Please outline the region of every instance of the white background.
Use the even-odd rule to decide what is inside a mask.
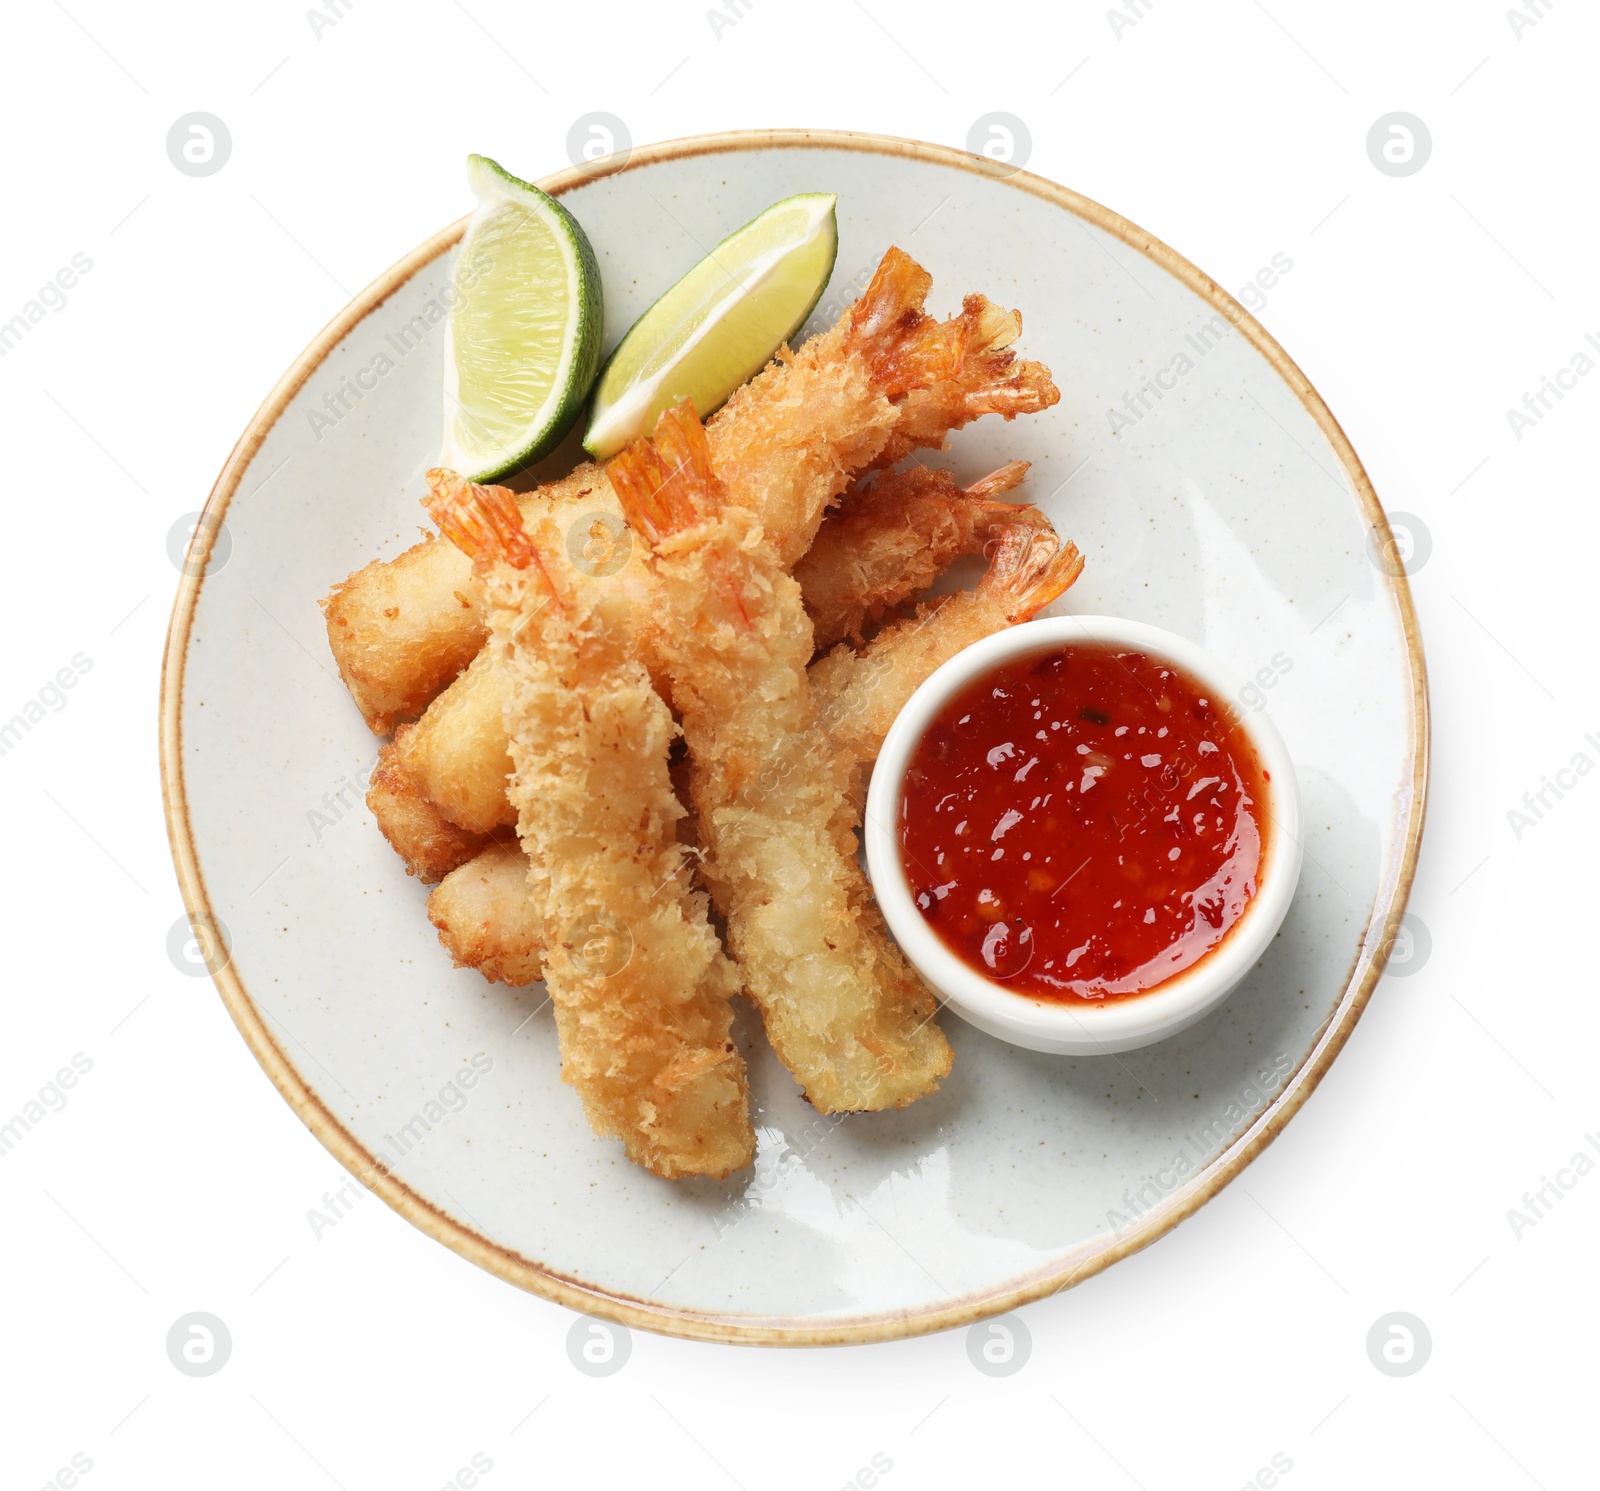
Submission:
[[[1242,1487],[1278,1454],[1285,1486],[1592,1487],[1597,1176],[1585,1176],[1520,1237],[1507,1215],[1600,1131],[1591,934],[1599,780],[1589,776],[1518,839],[1506,814],[1600,732],[1592,634],[1595,377],[1517,439],[1505,413],[1600,331],[1592,192],[1600,15],[1564,0],[1518,32],[1502,0],[1126,2],[1137,23],[1114,28],[1102,4],[964,6],[941,23],[909,0],[728,0],[737,21],[714,29],[701,0],[530,8],[504,0],[354,5],[318,32],[297,3],[158,6],[74,0],[5,9],[6,232],[0,236],[0,322],[79,252],[94,268],[0,365],[7,530],[0,716],[9,717],[79,652],[94,666],[0,765],[10,943],[0,1118],[15,1111],[79,1051],[94,1068],[0,1163],[0,1474],[6,1487],[41,1488],[79,1453],[89,1487],[443,1487],[480,1452],[500,1482],[833,1490],[888,1459],[881,1486]],[[1004,1381],[974,1371],[961,1332],[885,1346],[802,1352],[707,1347],[636,1333],[623,1371],[591,1381],[567,1361],[568,1313],[482,1274],[369,1199],[317,1241],[305,1213],[345,1177],[270,1087],[207,982],[176,971],[164,947],[181,908],[162,827],[155,745],[159,655],[176,576],[165,547],[174,520],[199,508],[232,442],[280,373],[352,293],[468,206],[461,161],[476,149],[533,178],[565,165],[568,126],[597,108],[625,119],[636,143],[740,126],[843,126],[963,145],[974,119],[1000,108],[1027,122],[1034,169],[1117,208],[1233,287],[1282,250],[1296,262],[1261,315],[1342,420],[1388,508],[1419,517],[1432,548],[1413,580],[1431,667],[1435,747],[1428,831],[1411,907],[1431,933],[1432,955],[1382,985],[1344,1053],[1302,1114],[1238,1183],[1146,1253],[1024,1313],[1033,1356]],[[234,1353],[221,1373],[192,1380],[167,1362],[167,1328],[194,1309],[226,1321]],[[193,180],[168,163],[167,129],[195,109],[224,119],[234,147],[223,171]],[[1367,129],[1393,109],[1421,116],[1434,138],[1426,168],[1396,180],[1368,161]],[[1392,1379],[1368,1361],[1368,1327],[1396,1309],[1422,1318],[1434,1344],[1422,1371]]]

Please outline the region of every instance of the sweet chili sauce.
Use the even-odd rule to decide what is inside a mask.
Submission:
[[[936,716],[911,758],[904,784],[897,835],[912,894],[926,921],[950,950],[972,968],[1027,995],[1070,1002],[1104,1000],[1148,991],[1192,966],[1224,940],[1257,891],[1263,851],[1267,775],[1246,735],[1196,682],[1160,658],[1110,645],[1084,644],[1005,663],[970,683]]]

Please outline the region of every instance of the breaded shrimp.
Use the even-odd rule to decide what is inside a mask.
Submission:
[[[808,674],[818,708],[818,735],[854,814],[864,800],[864,771],[875,761],[887,729],[917,687],[936,667],[982,636],[1029,617],[1073,582],[1083,563],[1074,545],[1034,540],[1034,523],[1017,523],[995,532],[990,568],[973,594],[956,594],[925,606],[913,617],[882,629],[861,652],[843,644],[811,664]],[[456,966],[481,968],[490,980],[519,984],[537,981],[542,965],[543,925],[525,898],[500,892],[526,869],[519,849],[492,844],[447,876],[429,899],[429,914]],[[692,817],[679,823],[679,840],[696,845]],[[690,795],[674,778],[681,799]],[[1013,506],[1018,517],[1032,510]]]
[[[795,353],[783,347],[774,362],[733,394],[706,428],[712,464],[731,505],[749,510],[764,527],[783,568],[792,567],[810,546],[830,504],[841,495],[857,473],[880,460],[901,417],[898,405],[913,390],[942,386],[960,376],[972,332],[960,317],[940,323],[922,311],[932,277],[898,248],[889,248],[865,291],[830,330],[811,339]]]
[[[456,967],[477,967],[489,981],[519,986],[537,982],[543,975],[545,925],[527,889],[529,862],[517,841],[492,840],[472,858],[447,874],[429,896],[428,915]],[[673,789],[681,804],[689,800],[687,754],[675,751],[668,765]],[[698,833],[693,811],[687,811],[676,826],[676,839],[692,853],[698,850]]]
[[[653,440],[640,439],[612,460],[607,470],[631,527],[652,549],[658,597],[656,650],[669,674],[689,750],[691,788],[705,849],[704,874],[727,925],[729,946],[775,1050],[819,1111],[836,1112],[900,1107],[933,1090],[950,1068],[951,1050],[934,1021],[935,1002],[889,938],[848,839],[836,831],[845,803],[834,770],[818,742],[816,709],[805,677],[813,639],[796,584],[753,513],[729,504],[713,470],[711,449],[691,405],[663,412]]]
[[[794,568],[820,651],[847,637],[857,642],[901,602],[923,591],[959,556],[981,552],[998,524],[1022,522],[1046,525],[1047,519],[1034,507],[993,500],[1019,483],[1028,471],[1027,462],[1012,462],[964,490],[947,473],[918,466],[881,475],[875,482],[852,490],[820,530],[810,550]]]
[[[919,607],[915,615],[882,628],[864,654],[842,644],[812,665],[809,674],[821,729],[842,775],[841,780],[857,813],[850,825],[858,828],[867,766],[874,761],[888,729],[918,686],[937,668],[975,641],[1029,618],[1071,586],[1081,573],[1084,560],[1074,544],[1062,541],[1050,526],[1013,522],[997,528],[990,549],[990,566],[975,589],[939,597]]]
[[[384,748],[366,801],[381,831],[405,862],[408,871],[430,884],[477,855],[491,833],[516,821],[505,790],[511,761],[503,714],[503,688],[489,648],[483,648],[413,724],[400,726],[391,745]],[[549,497],[537,504],[497,486],[495,500],[541,517],[564,530],[566,553],[583,567],[572,580],[600,579],[629,593],[648,582],[648,570],[626,531],[607,484],[593,480],[597,468],[589,467],[589,483],[568,479],[545,489]],[[445,545],[468,570],[461,594],[472,593],[482,629],[483,587],[460,550]],[[460,481],[452,472],[429,472],[433,485]]]
[[[730,1037],[735,974],[707,921],[705,896],[691,888],[688,860],[673,831],[683,812],[669,780],[668,753],[675,729],[640,660],[623,590],[575,583],[559,529],[544,521],[528,532],[509,493],[442,476],[434,478],[430,510],[447,537],[471,557],[486,586],[494,661],[503,676],[518,835],[529,861],[528,891],[548,930],[545,969],[563,1055],[563,1078],[578,1090],[594,1131],[621,1139],[630,1158],[662,1176],[725,1175],[750,1163],[754,1149],[744,1065]]]
[[[946,433],[991,408],[1010,416],[1056,403],[1059,395],[1041,364],[1017,364],[1007,348],[1021,320],[973,296],[956,317],[937,322],[921,310],[931,279],[908,255],[891,247],[866,290],[833,327],[792,352],[785,347],[763,372],[736,392],[707,424],[715,466],[734,503],[755,513],[789,566],[807,550],[828,507],[862,469],[892,464],[914,448],[941,445]],[[449,546],[426,541],[391,561],[377,561],[348,578],[324,601],[330,650],[368,725],[378,734],[420,714],[432,698],[469,663],[484,639],[481,595],[465,562]],[[616,512],[603,472],[587,463],[562,480],[521,499],[524,512],[582,500],[593,512]]]
[[[963,492],[948,475],[919,468],[880,475],[871,487],[847,494],[843,508],[828,517],[812,550],[797,569],[823,647],[921,592],[952,559],[976,549],[998,521],[1047,524],[1035,508],[991,500],[1020,481],[1027,463],[1012,462]],[[509,768],[498,679],[482,655],[430,704],[410,734],[396,766],[367,799],[381,830],[407,861],[408,869],[430,883],[478,853],[485,836],[514,820],[504,792]],[[648,582],[630,571],[622,575],[639,604]],[[429,852],[425,867],[406,854],[409,843],[419,843]],[[417,823],[437,824],[437,832],[420,836]],[[461,857],[445,863],[452,844]],[[466,833],[449,834],[451,824]]]

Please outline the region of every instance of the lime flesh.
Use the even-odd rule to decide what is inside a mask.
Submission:
[[[480,203],[463,239],[454,278],[446,358],[442,464],[479,481],[493,480],[535,460],[555,446],[577,418],[598,368],[603,305],[599,270],[592,247],[579,224],[558,202],[479,155],[469,157],[469,181]]]
[[[708,415],[769,361],[778,348],[798,331],[822,295],[831,274],[837,250],[836,197],[831,194],[805,194],[780,201],[722,242],[666,292],[638,319],[609,357],[597,383],[584,445],[591,455],[603,460],[652,428],[659,412],[688,396],[702,416]]]

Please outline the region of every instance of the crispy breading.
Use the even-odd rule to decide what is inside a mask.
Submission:
[[[864,656],[843,643],[813,664],[808,674],[818,704],[819,726],[847,777],[846,786],[857,809],[864,800],[865,776],[891,724],[923,680],[965,647],[1010,625],[1025,621],[1072,586],[1083,569],[1083,558],[1074,544],[1062,541],[1049,524],[1013,523],[999,526],[991,539],[990,565],[975,590],[952,593],[924,604],[913,615],[883,627]]]
[[[537,982],[543,975],[545,928],[528,886],[528,860],[516,841],[496,841],[445,876],[429,897],[428,914],[457,967],[476,967],[489,981],[521,986]]]
[[[406,733],[400,754],[411,782],[434,803],[443,817],[471,833],[486,834],[513,824],[516,818],[505,791],[511,765],[502,708],[504,691],[490,651],[485,648]],[[471,762],[471,770],[460,770],[460,762]]]
[[[1048,527],[1028,521],[999,526],[991,536],[990,567],[975,589],[925,604],[914,615],[883,628],[863,650],[842,644],[811,664],[808,674],[818,710],[818,732],[839,782],[847,788],[848,829],[858,828],[867,770],[876,758],[887,730],[917,687],[935,669],[973,641],[1028,618],[1072,584],[1084,563],[1075,545],[1060,542]],[[530,912],[513,902],[480,903],[466,898],[455,887],[463,877],[495,877],[501,849],[494,845],[445,880],[429,900],[430,915],[458,966],[483,966],[489,977],[529,983],[540,977],[542,926]],[[681,841],[697,844],[690,817],[678,826]],[[685,786],[675,782],[681,799],[687,795]],[[509,977],[506,968],[516,969],[522,977]]]
[[[919,448],[942,448],[949,433],[986,414],[997,413],[1009,421],[1018,414],[1039,412],[1058,403],[1060,395],[1047,367],[1035,361],[1017,361],[1011,346],[1021,334],[1022,314],[996,306],[983,295],[968,295],[955,322],[964,329],[966,344],[960,367],[953,375],[909,390],[899,402],[900,416],[893,435],[875,461],[879,465],[892,465]]]
[[[773,1048],[819,1111],[838,1112],[900,1107],[933,1090],[950,1068],[951,1050],[933,1019],[936,1002],[889,938],[847,836],[838,831],[845,804],[832,764],[818,742],[816,709],[806,679],[813,638],[797,586],[751,512],[729,504],[712,468],[709,446],[691,406],[664,411],[652,439],[634,442],[607,469],[632,528],[652,547],[658,590],[656,649],[669,673],[690,755],[691,789],[707,854],[704,867],[746,989],[761,1011]]]
[[[947,474],[918,468],[880,476],[866,492],[848,494],[843,508],[823,524],[817,542],[794,572],[802,581],[807,608],[818,626],[818,646],[825,646],[921,592],[953,558],[984,546],[1001,523],[1046,523],[1036,508],[994,501],[994,494],[1012,488],[1027,470],[1026,463],[1012,462],[963,492]],[[509,764],[498,680],[484,653],[432,702],[410,734],[404,756],[410,797],[395,789],[372,805],[390,842],[405,843],[404,832],[389,832],[388,814],[422,818],[428,809],[413,798],[420,791],[439,817],[480,835],[514,821],[505,792]],[[647,576],[624,575],[636,602],[645,604]],[[565,515],[555,503],[557,523]]]
[[[452,545],[430,535],[392,560],[375,560],[339,583],[322,603],[330,648],[341,675],[369,727],[377,734],[391,733],[398,722],[418,718],[431,699],[468,665],[487,639],[482,590],[469,560]],[[543,501],[578,502],[598,476],[598,468],[586,464],[536,494]],[[533,495],[520,500],[532,505]]]
[[[866,632],[905,601],[925,590],[957,557],[982,552],[998,524],[1047,522],[1032,506],[996,501],[999,494],[1018,485],[1028,470],[1027,462],[1012,462],[963,491],[948,473],[917,466],[884,475],[847,493],[838,510],[822,526],[813,545],[794,568],[820,651],[848,638],[860,644]]]
[[[566,560],[562,533],[546,520],[525,531],[516,504],[503,489],[478,487],[436,471],[429,507],[449,538],[471,555],[486,585],[491,644],[503,684],[518,835],[528,860],[530,899],[547,928],[545,972],[561,1044],[563,1078],[578,1091],[593,1130],[621,1140],[630,1158],[661,1176],[724,1175],[749,1164],[755,1152],[744,1063],[731,1038],[731,1000],[739,981],[708,922],[705,895],[692,888],[689,859],[674,833],[682,812],[667,770],[674,723],[643,667],[623,590],[583,584]]]
[[[386,839],[405,862],[407,872],[432,885],[483,850],[486,836],[465,830],[449,821],[407,770],[402,755],[411,726],[401,725],[393,741],[381,747],[365,800]]]

